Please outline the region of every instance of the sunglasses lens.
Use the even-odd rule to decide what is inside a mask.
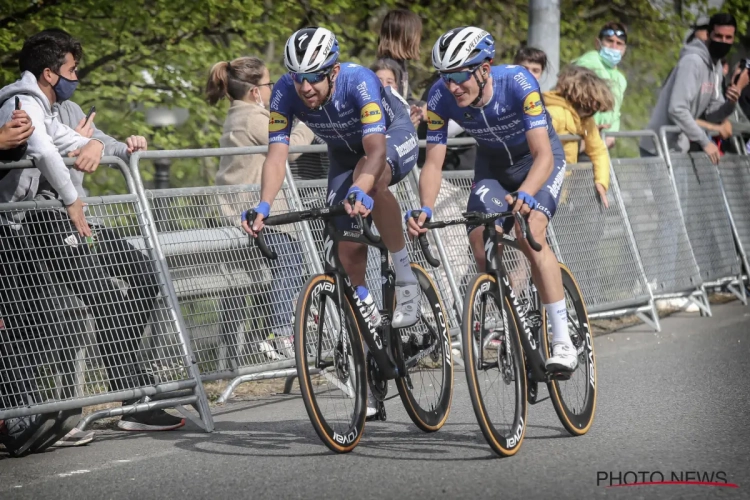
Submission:
[[[291,73],[292,78],[296,83],[301,84],[306,80],[310,83],[313,84],[317,83],[321,81],[325,78],[326,74],[324,73]]]
[[[471,77],[471,72],[465,72],[442,73],[441,76],[447,84],[451,81],[455,82],[456,84],[460,84],[465,82]]]

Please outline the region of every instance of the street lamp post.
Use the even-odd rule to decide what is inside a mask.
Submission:
[[[189,116],[189,110],[177,107],[157,107],[145,109],[145,118],[148,125],[154,128],[160,128],[170,126],[179,126],[186,122]],[[154,160],[155,171],[154,182],[156,189],[162,189],[169,188],[169,174],[171,163],[170,159],[165,158]]]

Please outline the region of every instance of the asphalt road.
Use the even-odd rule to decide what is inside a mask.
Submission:
[[[0,459],[0,499],[100,499],[193,498],[242,499],[465,498],[478,493],[486,498],[750,498],[750,308],[736,302],[713,306],[713,318],[684,313],[664,319],[660,335],[642,325],[594,339],[598,368],[599,394],[594,426],[586,436],[570,438],[559,423],[549,400],[529,408],[526,438],[516,457],[497,459],[480,434],[467,393],[464,372],[458,366],[452,411],[445,427],[435,434],[423,434],[410,422],[398,398],[388,402],[388,422],[367,423],[362,443],[351,454],[340,456],[328,452],[315,435],[298,395],[278,396],[229,404],[216,409],[216,432],[206,435],[189,426],[174,432],[145,434],[103,431],[91,445],[74,449],[60,449],[22,459]],[[673,472],[691,480],[699,478],[687,472],[716,473],[713,479],[738,484],[738,488],[692,485],[670,485],[610,487],[602,474],[624,475],[627,471],[663,474],[669,480]]]

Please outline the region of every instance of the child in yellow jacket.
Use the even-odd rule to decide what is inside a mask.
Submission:
[[[579,66],[571,65],[562,69],[559,75],[557,84],[554,90],[543,93],[544,103],[552,118],[553,127],[558,135],[578,135],[584,137],[586,154],[590,157],[593,165],[595,188],[601,199],[604,206],[608,208],[606,193],[609,187],[610,175],[610,166],[607,148],[600,136],[599,130],[593,116],[596,112],[612,110],[614,106],[614,98],[606,81],[599,77],[591,70]],[[579,140],[562,141],[567,164],[573,164],[578,162]]]

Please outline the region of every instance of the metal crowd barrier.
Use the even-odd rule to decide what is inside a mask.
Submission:
[[[123,407],[93,413],[80,421],[79,429],[98,418],[140,412],[156,408],[174,407],[209,432],[213,429],[213,422],[197,369],[192,362],[192,352],[175,315],[176,307],[168,292],[169,283],[161,269],[151,224],[137,195],[137,180],[120,158],[104,157],[101,163],[117,166],[125,177],[132,194],[85,198],[87,217],[94,239],[85,240],[79,236],[60,201],[37,196],[34,201],[0,204],[0,381],[0,419],[78,409],[86,406],[122,401]],[[32,161],[0,165],[1,170],[35,167]],[[183,405],[193,405],[201,417],[197,420]],[[127,241],[140,241],[138,246],[129,245]],[[70,166],[75,159],[65,159]]]
[[[682,215],[704,286],[725,286],[745,304],[746,300],[738,248],[742,250],[742,242],[735,239],[734,219],[727,204],[719,172],[722,162],[718,167],[712,164],[704,153],[678,154],[667,150],[667,133],[680,131],[677,127],[662,127],[660,134],[672,180],[679,199]],[[725,155],[722,160],[729,159],[733,155]],[[706,311],[710,316],[710,310],[706,301]],[[712,200],[710,204],[703,201]],[[737,157],[742,162],[743,157]]]
[[[287,377],[287,391],[296,372],[294,357],[283,337],[291,334],[297,293],[308,276],[322,271],[322,223],[305,223],[269,228],[269,241],[281,258],[274,263],[264,259],[239,226],[240,212],[258,203],[258,186],[222,186],[145,191],[138,165],[141,159],[206,157],[266,153],[267,147],[135,152],[128,169],[118,158],[105,158],[124,172],[131,195],[88,199],[88,219],[102,227],[99,247],[65,241],[60,224],[41,234],[41,224],[28,224],[61,211],[57,200],[0,205],[4,216],[27,214],[26,223],[1,226],[3,249],[20,255],[3,270],[13,281],[6,294],[22,294],[24,300],[3,299],[0,328],[0,376],[3,387],[0,418],[66,409],[147,396],[148,402],[95,413],[82,422],[81,428],[95,418],[152,408],[191,404],[197,408],[206,431],[214,427],[201,381],[231,379],[219,401],[225,401],[240,383],[255,379]],[[580,284],[592,318],[634,311],[659,330],[653,298],[700,295],[704,313],[711,314],[703,286],[713,283],[739,285],[734,294],[745,300],[740,261],[747,270],[746,246],[750,237],[745,193],[750,189],[750,156],[723,158],[720,170],[706,164],[702,155],[683,157],[668,154],[654,159],[614,159],[608,209],[603,209],[593,188],[591,164],[569,165],[557,213],[550,226],[548,241],[558,258],[569,266]],[[451,227],[429,233],[442,265],[436,269],[427,265],[415,243],[408,243],[411,257],[431,274],[449,311],[454,346],[459,345],[463,293],[476,268],[464,227]],[[326,180],[295,181],[287,164],[286,179],[273,213],[324,204]],[[473,171],[444,172],[441,192],[434,210],[436,218],[458,217],[464,210],[473,178]],[[506,249],[504,255],[515,290],[522,298],[529,297],[531,273],[527,262],[517,250]],[[407,181],[391,187],[403,210],[419,207],[418,170]],[[377,253],[369,251],[367,282],[377,301],[381,302]],[[77,266],[78,277],[66,271],[69,259],[49,257],[77,251],[87,264]],[[292,147],[291,152],[326,152],[325,146]],[[725,200],[714,212],[694,200]],[[457,139],[448,144],[474,144],[473,139]],[[26,224],[30,235],[11,233]],[[89,301],[94,290],[107,301]],[[43,238],[62,237],[56,246]],[[30,161],[14,167],[33,167]],[[644,131],[612,135],[639,135]]]

